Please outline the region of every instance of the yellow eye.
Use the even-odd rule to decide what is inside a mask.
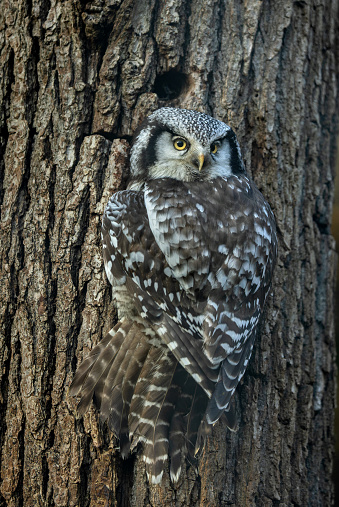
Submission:
[[[212,143],[210,149],[211,153],[214,154],[216,153],[218,149],[218,145],[216,143]]]
[[[173,140],[173,145],[176,150],[182,151],[182,150],[186,149],[187,145],[187,143],[184,139],[180,138]]]

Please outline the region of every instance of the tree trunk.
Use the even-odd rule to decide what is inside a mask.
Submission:
[[[337,121],[339,52],[339,0],[272,1],[180,0],[96,0],[87,2],[66,0],[2,0],[0,14],[0,202],[1,206],[0,447],[1,470],[0,506],[160,506],[210,506],[331,505],[334,496],[331,483],[335,378],[333,312],[333,291],[335,264],[334,242],[330,234]],[[161,486],[148,485],[143,462],[138,452],[123,462],[114,437],[100,424],[94,407],[81,419],[76,419],[76,402],[66,395],[77,365],[112,326],[116,318],[108,282],[104,274],[100,235],[101,216],[110,195],[123,186],[128,170],[128,154],[131,135],[144,116],[164,105],[197,109],[229,123],[237,133],[246,166],[275,213],[279,234],[279,259],[261,333],[236,400],[241,422],[236,434],[217,423],[201,457],[198,472],[189,467],[177,485],[172,484],[166,471]]]

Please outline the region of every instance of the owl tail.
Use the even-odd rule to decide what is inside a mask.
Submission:
[[[145,333],[143,326],[122,319],[91,352],[77,370],[69,392],[71,396],[81,394],[78,409],[79,415],[83,415],[90,405],[92,398],[99,409],[102,420],[108,420],[108,424],[120,441],[121,456],[127,457],[131,444],[134,449],[140,441],[143,445],[143,458],[146,464],[147,475],[152,483],[159,483],[162,477],[166,461],[170,460],[170,473],[172,481],[178,481],[184,460],[187,455],[191,464],[195,464],[195,456],[197,439],[202,440],[206,432],[204,427],[200,426],[208,401],[207,395],[175,358],[166,345],[152,344],[152,338]]]
[[[78,413],[81,417],[85,413],[93,399],[95,404],[100,411],[100,417],[103,421],[108,420],[108,424],[120,441],[121,454],[125,458],[129,454],[130,445],[128,423],[128,416],[131,401],[137,381],[151,347],[150,343],[141,326],[126,319],[122,319],[94,348],[80,366],[77,371],[70,387],[69,394],[72,396],[80,393],[80,401],[77,408]]]
[[[187,456],[193,466],[196,462],[194,453],[201,422],[208,403],[207,395],[175,358],[165,345],[160,348],[153,347],[149,355],[149,360],[145,363],[134,392],[130,409],[129,420],[130,434],[133,448],[140,440],[144,445],[143,456],[148,476],[152,483],[160,483],[166,461],[170,460],[170,475],[173,482],[178,481],[184,461]]]
[[[99,394],[101,392],[111,366],[118,352],[125,337],[130,330],[131,324],[123,325],[123,322],[119,322],[93,349],[77,370],[69,390],[69,395],[73,396],[81,392],[81,398],[77,408],[79,415],[82,416],[88,408],[94,395],[100,400]]]

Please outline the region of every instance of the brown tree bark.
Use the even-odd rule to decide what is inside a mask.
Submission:
[[[0,506],[173,506],[212,506],[331,505],[333,496],[331,483],[335,378],[333,318],[334,243],[330,234],[338,105],[339,31],[338,0],[273,1],[179,0],[96,0],[87,2],[66,0],[2,0],[0,11],[0,202],[1,206],[0,351]],[[141,455],[135,454],[124,462],[120,457],[116,441],[105,427],[101,427],[93,407],[83,420],[76,419],[75,402],[66,395],[77,364],[113,325],[115,316],[103,267],[100,236],[101,215],[110,195],[123,184],[128,170],[128,151],[132,132],[145,115],[164,105],[197,109],[228,122],[237,133],[247,168],[273,208],[279,229],[279,260],[262,330],[236,401],[242,424],[234,435],[218,422],[209,438],[197,472],[190,467],[176,486],[172,486],[167,472],[160,487],[148,484]]]

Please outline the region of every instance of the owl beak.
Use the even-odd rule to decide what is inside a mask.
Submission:
[[[198,155],[199,165],[198,170],[199,168],[199,173],[201,171],[204,164],[205,158],[203,154],[199,154],[201,155]]]

